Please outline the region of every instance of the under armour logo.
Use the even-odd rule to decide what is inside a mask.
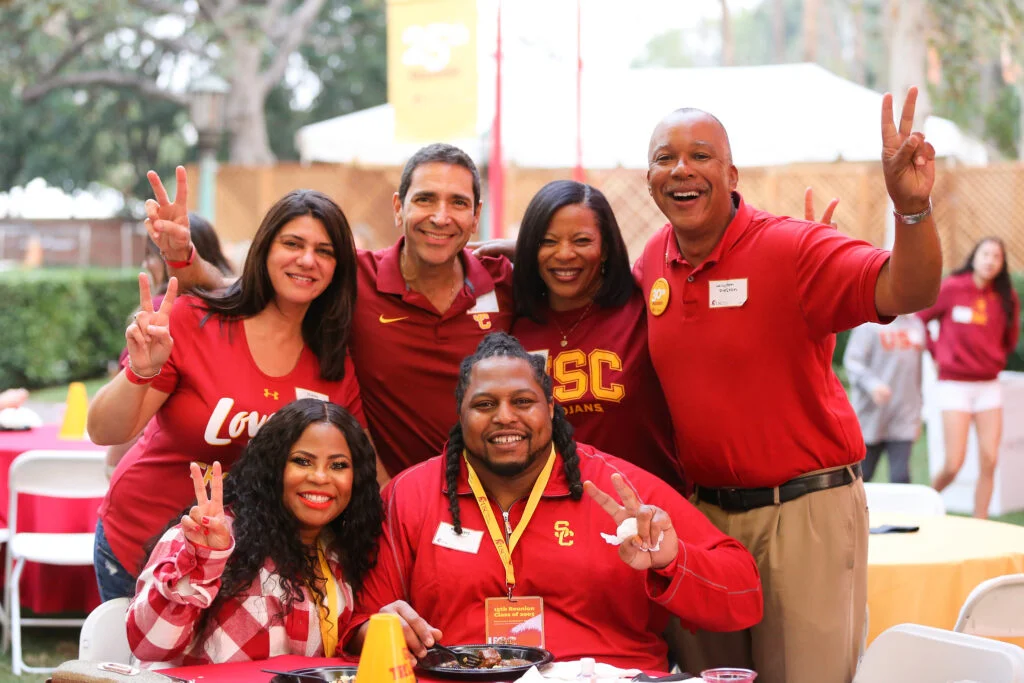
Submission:
[[[276,391],[272,391],[265,388],[263,391],[263,396],[266,398],[271,398],[276,401],[279,400],[279,393]]]

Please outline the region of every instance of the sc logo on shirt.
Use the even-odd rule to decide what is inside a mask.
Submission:
[[[569,527],[569,521],[556,521],[554,525],[554,534],[560,546],[572,546],[574,543],[574,533]]]

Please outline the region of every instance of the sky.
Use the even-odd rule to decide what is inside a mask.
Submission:
[[[627,69],[652,37],[674,29],[692,28],[707,20],[717,20],[721,12],[719,0],[581,0],[582,66],[591,73],[606,69]],[[523,55],[530,64],[546,60],[554,70],[574,71],[576,54],[575,32],[577,0],[504,0],[502,7],[503,44],[509,59],[508,68],[514,68],[516,55]],[[43,218],[99,218],[111,216],[122,207],[117,192],[97,193],[81,192],[71,196],[37,178],[25,186],[0,195],[0,217]],[[493,41],[494,35],[487,30],[488,18],[494,15],[497,0],[478,0],[478,9],[481,19],[480,42]],[[728,0],[731,13],[758,6],[763,0]],[[159,31],[171,35],[181,32],[171,21]]]

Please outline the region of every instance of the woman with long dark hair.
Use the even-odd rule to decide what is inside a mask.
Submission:
[[[128,640],[136,657],[144,662],[166,662],[181,665],[260,659],[286,654],[322,657],[335,656],[339,635],[352,615],[353,595],[376,560],[376,546],[383,522],[374,451],[359,422],[340,406],[315,399],[304,399],[288,404],[272,416],[249,443],[230,476],[222,480],[219,463],[213,464],[209,495],[198,465],[190,466],[196,503],[159,539],[139,580],[139,590],[127,613]]]
[[[627,250],[613,211],[601,190],[576,181],[561,180],[548,183],[533,197],[522,219],[515,249],[513,288],[518,316],[512,331],[528,351],[546,354],[555,400],[563,406],[576,439],[641,466],[682,492],[684,480],[675,455],[671,419],[648,352],[644,300],[631,274]]]
[[[994,476],[1002,430],[1002,395],[997,377],[1016,345],[1020,329],[1020,302],[1011,284],[1005,246],[999,238],[985,237],[977,243],[963,265],[943,281],[936,304],[916,314],[926,322],[935,319],[939,320],[939,335],[937,340],[926,337],[927,344],[938,370],[937,397],[942,412],[945,458],[943,470],[934,478],[933,487],[941,491],[953,481],[963,465],[970,426],[973,422],[977,434],[980,469],[975,491],[975,517],[987,517],[994,484]]]
[[[310,397],[336,402],[364,421],[358,385],[346,350],[356,289],[354,240],[343,212],[329,197],[309,189],[289,192],[268,211],[252,241],[241,278],[221,293],[198,292],[176,298],[177,280],[172,278],[162,304],[154,309],[146,276],[140,276],[141,310],[127,329],[128,366],[97,394],[90,408],[88,427],[93,442],[106,445],[125,442],[145,427],[145,432],[115,469],[97,524],[95,565],[102,599],[134,595],[136,577],[145,557],[143,547],[193,495],[185,474],[192,461],[206,469],[217,460],[228,470],[266,419],[291,400]],[[171,204],[156,174],[150,174],[165,220],[188,220],[183,204],[185,191]],[[179,189],[185,178],[179,173]]]

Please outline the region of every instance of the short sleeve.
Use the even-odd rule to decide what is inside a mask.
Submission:
[[[791,225],[795,234],[795,269],[798,293],[803,315],[813,333],[820,336],[853,328],[866,322],[890,323],[893,318],[880,319],[875,303],[875,288],[880,273],[890,256],[890,252],[875,247],[867,242],[851,238],[826,225],[795,222]]]

